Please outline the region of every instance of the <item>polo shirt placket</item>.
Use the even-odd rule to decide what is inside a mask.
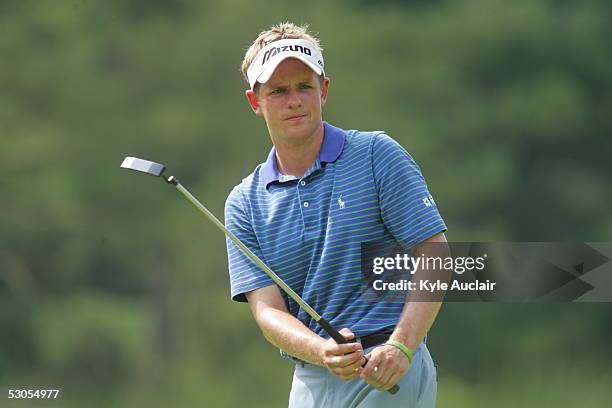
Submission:
[[[304,239],[317,239],[322,227],[319,224],[320,217],[317,216],[317,212],[321,211],[321,203],[314,194],[313,183],[313,179],[314,173],[322,169],[319,160],[317,159],[301,179],[298,180],[296,188],[298,192],[297,196],[299,201],[304,229],[303,233]]]

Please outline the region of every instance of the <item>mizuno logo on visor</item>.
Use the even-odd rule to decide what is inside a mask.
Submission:
[[[264,53],[261,65],[265,64],[268,59],[277,54],[282,52],[289,51],[301,52],[309,56],[313,55],[309,48],[298,45],[287,45],[279,47],[274,47],[268,50]]]

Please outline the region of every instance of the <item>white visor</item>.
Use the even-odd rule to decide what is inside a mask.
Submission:
[[[277,66],[284,60],[288,58],[296,58],[304,63],[318,75],[324,74],[324,62],[321,50],[310,41],[302,39],[283,39],[268,44],[263,48],[259,52],[247,70],[247,75],[250,87],[253,89],[256,82],[264,83],[269,80]]]

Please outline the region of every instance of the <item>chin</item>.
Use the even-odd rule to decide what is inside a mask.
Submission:
[[[284,127],[285,133],[288,135],[297,135],[308,134],[314,130],[312,125],[308,121],[302,120],[302,121],[286,123]]]

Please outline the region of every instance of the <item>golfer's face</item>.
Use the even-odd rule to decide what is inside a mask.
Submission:
[[[256,96],[259,104],[259,109],[256,113],[264,117],[271,136],[286,143],[299,142],[302,138],[311,136],[321,125],[322,119],[322,107],[325,103],[329,82],[327,78],[322,85],[316,74],[307,66],[297,59],[289,58],[279,64],[274,73],[265,84],[261,84]]]

